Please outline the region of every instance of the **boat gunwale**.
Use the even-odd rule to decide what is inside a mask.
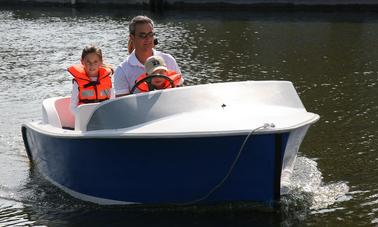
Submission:
[[[253,134],[256,135],[268,134],[272,133],[275,134],[288,132],[304,126],[313,124],[320,119],[319,115],[312,113],[313,117],[312,118],[297,124],[295,124],[289,127],[275,128],[277,127],[262,127],[265,125],[261,125],[255,128],[251,128],[250,130],[238,130],[216,131],[206,131],[200,132],[196,131],[190,132],[172,132],[166,133],[166,132],[144,133],[129,133],[125,130],[130,128],[112,129],[108,129],[89,131],[78,131],[67,129],[63,129],[59,128],[46,124],[41,124],[41,121],[27,122],[29,123],[22,124],[22,127],[26,127],[32,129],[37,132],[47,135],[51,137],[73,139],[82,139],[101,138],[108,139],[112,138],[116,139],[135,138],[184,138],[188,137],[193,138],[198,137],[231,136],[245,135],[249,134],[253,130],[254,130]],[[43,126],[38,127],[38,123]]]

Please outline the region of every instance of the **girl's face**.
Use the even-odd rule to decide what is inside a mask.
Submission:
[[[103,64],[103,63],[100,57],[95,53],[88,53],[81,61],[82,64],[84,65],[85,71],[89,77],[97,77],[98,75],[99,69]]]

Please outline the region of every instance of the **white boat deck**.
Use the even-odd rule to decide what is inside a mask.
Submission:
[[[81,105],[75,119],[67,110],[69,99],[55,98],[45,100],[43,109],[44,115],[43,121],[32,123],[35,129],[46,131],[57,136],[99,136],[103,137],[124,136],[167,136],[171,137],[180,136],[191,136],[237,134],[244,134],[259,128],[254,134],[259,134],[288,131],[314,122],[320,119],[318,115],[306,111],[291,83],[286,81],[245,81],[191,86],[128,96],[96,104]],[[66,124],[70,127],[75,127],[75,130],[65,130],[61,128]]]
[[[311,123],[319,119],[316,114],[306,112],[300,109],[271,106],[256,106],[257,110],[252,108],[248,109],[240,107],[235,108],[227,106],[218,110],[207,110],[181,113],[161,118],[131,127],[124,131],[128,133],[139,134],[191,134],[195,135],[204,134],[216,134],[245,133],[267,124],[271,126],[259,130],[259,133],[264,133],[275,131],[285,131]]]

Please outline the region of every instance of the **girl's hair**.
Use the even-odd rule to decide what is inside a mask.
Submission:
[[[132,40],[129,38],[128,41],[128,52],[130,55],[135,48]]]
[[[102,58],[102,53],[101,49],[93,45],[89,45],[87,46],[83,49],[81,59],[83,60],[88,54],[95,53],[101,60],[102,62],[103,56]]]

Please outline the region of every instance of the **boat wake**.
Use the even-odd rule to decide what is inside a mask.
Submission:
[[[317,163],[314,161],[305,157],[297,157],[294,168],[293,174],[290,179],[290,184],[286,184],[285,187],[281,188],[281,193],[285,195],[281,200],[284,206],[290,207],[294,205],[302,204],[301,208],[307,210],[313,213],[332,212],[338,208],[328,209],[328,208],[335,203],[352,199],[347,194],[349,190],[349,186],[344,182],[339,182],[326,184],[322,180],[323,178],[321,173],[317,167]]]

